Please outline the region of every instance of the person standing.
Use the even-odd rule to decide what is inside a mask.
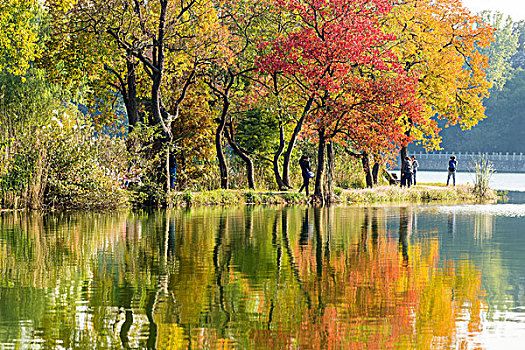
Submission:
[[[410,188],[410,187],[412,183],[413,170],[412,166],[412,162],[408,156],[406,156],[402,166],[401,187],[406,186]]]
[[[413,185],[416,185],[416,176],[417,170],[419,166],[419,164],[417,160],[413,154],[411,157],[413,172],[412,180]]]
[[[449,184],[451,176],[453,180],[453,184],[455,187],[455,178],[457,166],[456,156],[451,156],[449,162],[448,168],[447,187]]]
[[[313,173],[311,170],[309,160],[310,162],[310,158],[306,155],[302,155],[300,159],[299,164],[301,168],[303,180],[303,184],[299,190],[300,193],[304,188],[306,191],[306,196],[309,196],[309,179],[313,177]]]

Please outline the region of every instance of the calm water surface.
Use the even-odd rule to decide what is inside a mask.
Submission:
[[[33,348],[110,348],[205,349],[226,348],[249,349],[431,349],[522,349],[525,342],[525,204],[511,203],[494,205],[355,207],[309,208],[303,207],[276,207],[208,208],[148,213],[49,215],[0,213],[0,349]]]
[[[491,178],[490,183],[490,187],[497,190],[518,191],[525,192],[525,173],[494,173]],[[441,183],[446,184],[447,178],[447,170],[443,171],[417,171],[417,179],[419,183]],[[468,183],[473,184],[475,179],[474,173],[458,171],[456,175],[456,184],[466,184]]]

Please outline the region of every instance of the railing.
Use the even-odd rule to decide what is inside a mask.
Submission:
[[[522,153],[479,153],[459,152],[455,153],[447,152],[434,152],[430,153],[418,152],[409,152],[409,155],[414,155],[418,161],[419,165],[419,170],[446,170],[451,156],[455,156],[458,163],[458,170],[470,170],[475,160],[481,158],[483,155],[493,163],[496,171],[505,172],[525,172],[525,155]],[[400,166],[398,160],[398,168]]]

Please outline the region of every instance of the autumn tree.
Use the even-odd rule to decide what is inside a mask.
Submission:
[[[427,122],[421,115],[421,101],[415,97],[417,86],[413,78],[402,75],[395,76],[396,75],[378,75],[368,79],[354,77],[345,87],[344,102],[340,109],[334,113],[324,122],[332,140],[343,145],[347,153],[361,159],[367,187],[372,187],[377,181],[378,169],[372,172],[371,164],[372,160],[382,161],[400,147],[410,142],[411,138],[405,134],[402,125],[409,119],[417,125]]]
[[[125,0],[99,1],[95,0],[81,0],[70,2],[59,0],[49,0],[49,9],[58,14],[56,22],[65,22],[57,32],[57,39],[53,42],[56,47],[55,52],[62,56],[63,61],[78,72],[77,78],[88,78],[108,91],[118,91],[124,100],[131,126],[139,120],[139,106],[137,99],[142,99],[142,109],[145,113],[144,121],[147,125],[160,127],[162,137],[157,149],[165,154],[166,176],[169,183],[169,154],[174,140],[179,139],[173,132],[173,123],[180,115],[182,107],[191,87],[195,84],[198,71],[216,56],[223,53],[220,43],[223,32],[218,22],[215,8],[211,2],[200,2],[196,0],[180,1],[163,0],[144,2]],[[95,54],[91,56],[81,54],[93,46]],[[70,53],[77,59],[71,62]],[[86,72],[93,72],[92,77]],[[99,93],[98,98],[105,95]]]
[[[447,125],[459,125],[464,129],[469,129],[485,117],[484,112],[483,101],[489,94],[490,84],[486,79],[487,57],[480,51],[489,45],[493,34],[493,28],[478,17],[473,15],[457,0],[436,1],[424,0],[409,0],[395,5],[391,14],[385,24],[389,31],[396,35],[397,39],[392,49],[397,55],[409,75],[419,80],[418,95],[425,103],[422,113],[427,120],[444,119]],[[428,150],[439,147],[440,135],[435,123],[424,123],[418,126],[408,120],[404,127],[406,133],[423,144]],[[401,153],[402,160],[406,156],[407,148],[402,146]]]
[[[239,117],[249,110],[254,107],[250,99],[254,87],[253,83],[255,70],[257,66],[256,45],[259,38],[273,35],[275,28],[270,19],[273,13],[267,1],[259,0],[255,1],[231,0],[220,3],[220,19],[223,26],[228,30],[227,42],[229,59],[216,60],[209,66],[203,77],[216,97],[214,103],[217,107],[215,142],[222,189],[229,188],[229,176],[224,149],[224,136],[235,154],[245,163],[247,180],[249,189],[255,187],[253,158],[254,154],[244,147],[238,137],[236,127],[239,122]]]
[[[341,128],[348,122],[345,118],[351,115],[364,117],[363,126],[369,116],[365,114],[352,114],[362,103],[358,95],[355,101],[348,97],[357,86],[376,75],[391,73],[394,77],[403,73],[395,58],[385,45],[396,38],[392,35],[384,32],[381,26],[381,20],[392,9],[388,1],[286,1],[281,5],[283,10],[289,12],[295,22],[285,34],[270,42],[260,42],[262,51],[260,69],[273,74],[278,74],[293,83],[294,88],[303,101],[303,112],[288,143],[288,157],[305,122],[317,133],[318,145],[318,164],[315,188],[315,196],[322,197],[322,191],[326,144],[339,133]],[[400,115],[395,114],[390,122],[395,123],[394,119]],[[288,166],[286,155],[284,169]]]
[[[120,52],[118,45],[109,34],[106,29],[110,24],[117,22],[120,17],[122,22],[127,16],[117,7],[112,7],[113,3],[84,0],[66,3],[61,0],[46,0],[46,6],[50,22],[50,37],[46,43],[46,50],[43,56],[39,61],[40,65],[46,69],[51,80],[72,90],[81,90],[87,103],[94,109],[94,122],[98,125],[103,125],[115,122],[119,93],[125,106],[128,120],[129,132],[139,121],[139,100],[137,76],[137,59],[132,56],[130,51]]]

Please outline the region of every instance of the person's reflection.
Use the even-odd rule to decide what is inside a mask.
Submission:
[[[404,265],[408,266],[409,259],[408,250],[408,240],[411,234],[411,216],[410,209],[406,207],[401,207],[400,210],[399,236],[399,247],[402,254]]]
[[[303,217],[301,231],[299,237],[299,244],[300,246],[304,246],[308,245],[309,238],[310,239],[313,235],[313,222],[309,217],[309,213],[310,209],[306,209],[304,212],[304,216]]]
[[[448,234],[450,238],[454,238],[456,229],[456,216],[455,212],[448,214]]]

